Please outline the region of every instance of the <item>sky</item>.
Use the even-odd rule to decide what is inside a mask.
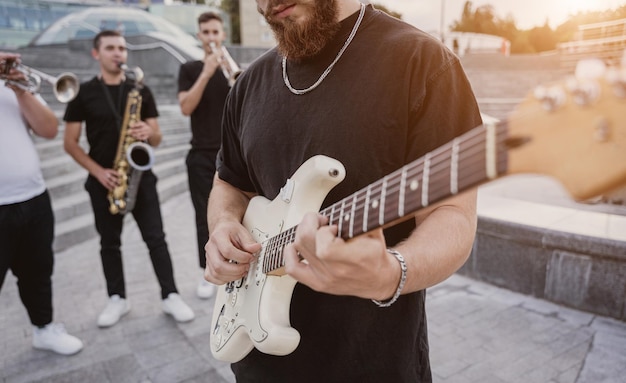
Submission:
[[[569,14],[575,14],[580,11],[615,9],[626,4],[626,0],[494,0],[488,1],[474,0],[471,5],[473,10],[482,5],[492,5],[497,16],[503,18],[512,15],[518,29],[529,29],[535,26],[543,26],[547,20],[550,26],[554,28],[567,20]],[[370,0],[370,2],[384,5],[389,9],[402,14],[402,19],[428,32],[439,31],[441,23],[442,3],[444,11],[444,30],[448,30],[453,21],[459,20],[466,0]]]

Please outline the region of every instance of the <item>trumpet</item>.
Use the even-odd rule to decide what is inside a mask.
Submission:
[[[220,60],[220,65],[225,77],[228,81],[230,87],[233,86],[237,78],[242,72],[242,71],[224,46],[220,46],[222,52],[222,56]],[[217,50],[216,42],[210,42],[210,46],[213,51]]]
[[[69,72],[65,72],[56,77],[47,74],[17,62],[13,59],[8,59],[0,62],[0,79],[4,79],[6,84],[14,86],[31,93],[38,93],[40,89],[42,80],[49,82],[52,86],[54,95],[57,100],[62,103],[66,103],[74,99],[78,93],[80,85],[79,81],[76,75]],[[26,76],[26,80],[19,81],[6,79],[13,68]]]

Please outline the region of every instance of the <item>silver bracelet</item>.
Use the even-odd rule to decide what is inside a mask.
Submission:
[[[401,270],[401,277],[398,286],[394,295],[388,300],[384,302],[372,299],[372,302],[376,304],[379,307],[388,307],[397,301],[401,294],[407,278],[407,266],[404,258],[397,250],[387,248],[387,252],[395,256],[400,264]]]

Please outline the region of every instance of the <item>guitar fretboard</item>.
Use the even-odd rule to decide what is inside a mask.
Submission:
[[[384,228],[411,218],[419,210],[432,204],[505,174],[507,170],[507,149],[506,145],[507,133],[506,122],[492,125],[485,124],[473,129],[442,146],[345,198],[324,209],[320,213],[329,218],[329,225],[338,225],[338,235],[344,239],[349,239],[377,228]],[[270,273],[284,266],[283,250],[286,245],[294,241],[297,225],[269,239],[264,243],[263,272]]]

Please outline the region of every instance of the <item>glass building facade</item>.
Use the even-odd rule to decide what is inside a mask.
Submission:
[[[100,29],[119,29],[127,35],[139,34],[150,31],[159,32],[188,41],[190,37],[195,40],[191,31],[196,29],[197,14],[210,9],[206,6],[183,4],[172,5],[169,13],[163,0],[75,0],[0,0],[0,49],[10,50],[31,44],[46,44],[67,43],[68,39],[83,38],[92,38]],[[162,19],[170,19],[169,15],[177,15],[169,24]],[[151,5],[160,17],[150,14]],[[230,27],[230,20],[225,17],[225,28]],[[79,11],[83,11],[79,17],[71,16]],[[180,28],[172,28],[170,24],[177,24]],[[102,11],[89,12],[89,9],[98,9]],[[110,10],[114,7],[124,11]],[[180,26],[187,32],[182,34]]]

